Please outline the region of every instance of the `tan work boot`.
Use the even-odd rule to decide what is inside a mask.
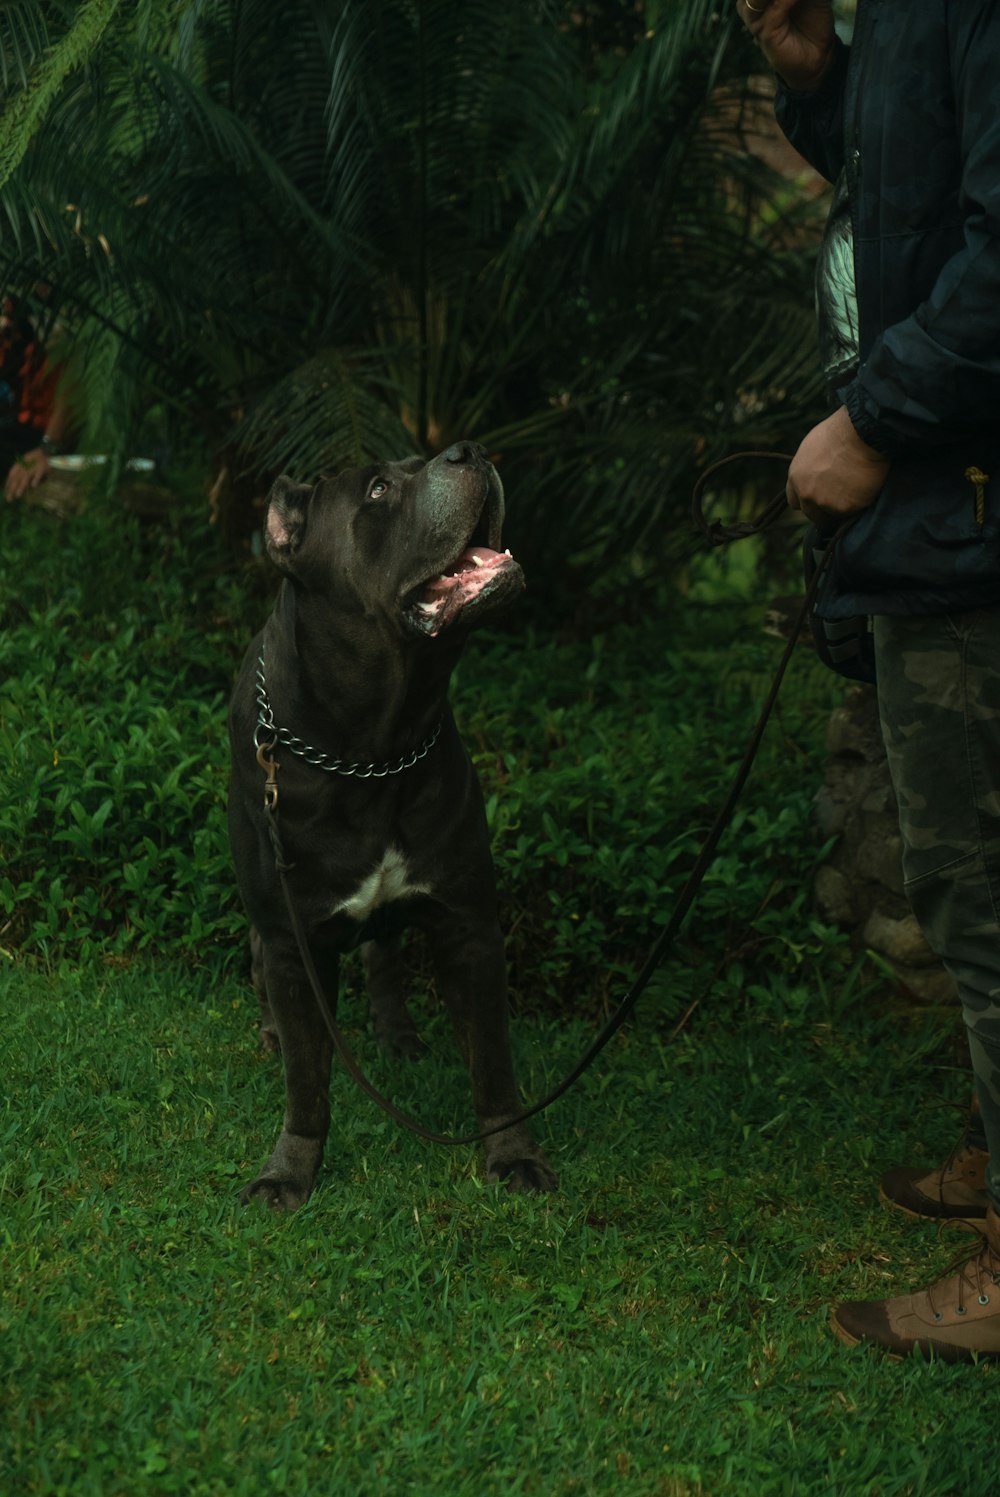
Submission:
[[[879,1194],[885,1204],[914,1218],[938,1221],[958,1220],[982,1230],[989,1202],[985,1187],[985,1179],[989,1158],[977,1103],[974,1098],[962,1138],[943,1164],[931,1169],[916,1167],[895,1167],[882,1176]]]
[[[880,1184],[879,1196],[885,1204],[911,1217],[938,1221],[959,1220],[981,1229],[989,1203],[984,1186],[989,1153],[973,1144],[955,1151],[941,1166],[929,1170],[910,1167],[897,1167],[886,1172]]]
[[[1000,1356],[1000,1215],[989,1205],[982,1229],[984,1233],[968,1257],[926,1290],[888,1300],[869,1302],[847,1302],[834,1308],[831,1318],[835,1334],[849,1346],[865,1341],[899,1358],[915,1351],[953,1363]]]

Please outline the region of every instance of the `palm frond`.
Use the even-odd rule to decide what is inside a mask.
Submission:
[[[16,0],[0,9],[0,97],[7,98],[28,86],[29,79],[48,43],[48,32],[45,15],[38,5],[29,0]]]
[[[592,559],[633,546],[668,554],[696,468],[733,439],[777,441],[820,402],[812,348],[810,268],[812,204],[793,205],[789,187],[745,146],[740,113],[756,106],[749,77],[757,62],[715,0],[641,0],[622,14],[622,46],[606,47],[568,0],[337,0],[288,0],[145,0],[98,23],[115,0],[89,0],[73,9],[54,3],[6,8],[13,93],[2,121],[11,164],[0,188],[0,265],[23,285],[44,277],[57,286],[88,406],[90,441],[123,445],[150,405],[180,412],[214,443],[235,443],[252,474],[288,469],[298,475],[478,435],[502,463],[519,546],[567,545]],[[42,81],[32,117],[9,112]],[[52,60],[85,19],[58,76]]]
[[[122,5],[122,0],[83,0],[68,30],[45,51],[38,54],[29,74],[25,75],[23,86],[10,97],[0,117],[0,188],[8,180],[27,150],[33,135],[40,127],[67,77],[85,64],[95,52]],[[23,60],[27,53],[23,45],[17,53]]]
[[[233,436],[247,454],[251,472],[278,470],[303,478],[357,464],[372,458],[401,458],[412,454],[415,440],[393,408],[398,408],[398,392],[389,391],[383,361],[349,350],[327,349],[286,374],[262,394]]]

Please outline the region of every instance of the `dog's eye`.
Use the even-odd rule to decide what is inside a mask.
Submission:
[[[369,492],[369,497],[375,499],[379,498],[388,491],[388,486],[383,480],[379,479],[372,486]]]

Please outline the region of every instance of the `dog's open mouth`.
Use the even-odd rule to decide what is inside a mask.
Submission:
[[[461,615],[471,623],[471,613],[509,600],[524,587],[523,573],[509,551],[500,552],[484,545],[472,543],[441,573],[429,579],[418,592],[409,609],[410,619],[422,633],[434,637]]]

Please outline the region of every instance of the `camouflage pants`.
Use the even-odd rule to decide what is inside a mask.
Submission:
[[[991,1162],[986,1184],[994,1206],[1000,1209],[1000,607],[944,616],[878,617],[874,624],[880,713],[892,780],[898,798],[906,893],[927,940],[958,984]]]

